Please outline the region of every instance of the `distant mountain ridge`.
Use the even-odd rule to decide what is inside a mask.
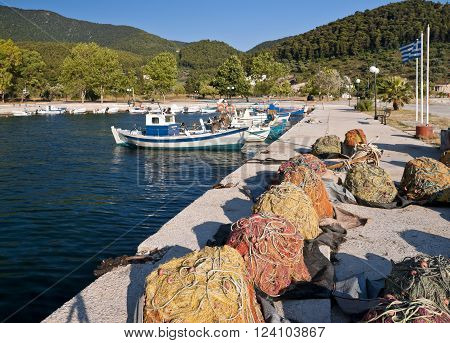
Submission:
[[[342,56],[354,56],[368,52],[375,52],[381,50],[397,49],[400,45],[412,42],[419,36],[420,30],[425,28],[426,23],[431,23],[431,41],[442,43],[449,43],[450,5],[436,2],[420,0],[407,0],[389,4],[354,14],[318,27],[305,33],[272,41],[262,42],[247,52],[254,53],[264,50],[270,50],[281,60],[305,60],[323,58],[334,58]]]
[[[122,50],[138,54],[151,56],[163,51],[175,51],[186,43],[171,41],[130,26],[120,26],[108,24],[99,24],[65,17],[53,12],[44,10],[27,10],[4,6],[0,6],[0,38],[5,39],[11,38],[15,41],[34,41],[47,42],[49,41],[67,43],[94,42],[106,47],[118,50]]]

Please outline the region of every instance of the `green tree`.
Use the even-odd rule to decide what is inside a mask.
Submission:
[[[411,87],[406,79],[399,76],[393,76],[385,79],[381,81],[378,88],[380,96],[383,101],[389,102],[393,104],[393,109],[397,110],[410,100],[412,96],[412,92]]]
[[[274,84],[270,92],[275,95],[280,96],[288,96],[292,94],[292,88],[290,83],[288,83],[290,82],[286,80],[275,84]]]
[[[177,62],[175,56],[172,54],[167,52],[163,52],[152,58],[143,69],[144,77],[144,86],[147,93],[156,93],[162,95],[164,102],[165,100],[165,95],[171,92],[176,83],[178,74]]]
[[[117,53],[107,48],[102,48],[97,46],[94,50],[92,56],[94,65],[93,70],[96,76],[93,82],[93,89],[99,92],[101,101],[103,104],[105,92],[111,92],[116,96],[124,91],[126,81],[125,76],[122,70]]]
[[[203,98],[207,96],[215,97],[218,93],[217,89],[215,88],[211,85],[211,81],[201,81],[200,84],[199,90],[198,92]]]
[[[21,62],[21,50],[10,40],[0,40],[0,92],[2,96],[2,102],[5,102],[5,98],[6,94],[10,91],[13,85],[13,80],[19,66]]]
[[[94,43],[82,43],[75,46],[64,60],[60,79],[65,88],[66,92],[73,94],[79,93],[83,104],[88,90],[92,89],[96,82],[95,78],[96,76],[94,58],[92,57],[98,55],[91,52],[99,46]]]
[[[287,76],[289,72],[289,68],[285,65],[283,63],[277,62],[271,54],[267,52],[263,52],[256,56],[252,59],[251,70],[251,76],[255,84],[254,89],[254,95],[272,95],[274,90],[280,89],[276,82],[282,83],[283,81],[279,79]]]
[[[177,83],[173,88],[173,92],[176,96],[186,94],[186,92],[185,88],[182,83]]]
[[[100,94],[101,102],[103,102],[104,94],[116,90],[119,84],[123,83],[123,72],[116,53],[107,48],[103,48],[94,43],[82,43],[75,46],[64,60],[61,75],[61,82],[69,93],[80,93],[82,102],[84,102],[87,91],[95,91]]]
[[[15,86],[17,92],[22,94],[22,102],[27,94],[32,95],[30,96],[40,95],[45,86],[44,72],[46,65],[41,56],[38,52],[24,49],[21,54],[21,62],[18,68],[18,75]]]
[[[218,91],[222,95],[227,95],[232,96],[237,95],[248,96],[250,88],[250,84],[246,77],[243,67],[240,60],[236,55],[231,55],[218,69],[215,78],[212,84]]]
[[[338,71],[336,69],[328,68],[322,68],[310,81],[310,88],[317,90],[317,94],[321,97],[325,94],[327,97],[332,96],[340,96],[344,83],[344,82]]]

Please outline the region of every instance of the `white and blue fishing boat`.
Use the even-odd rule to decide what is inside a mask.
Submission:
[[[193,149],[224,150],[230,150],[239,149],[244,145],[245,141],[244,135],[248,128],[242,128],[219,130],[214,132],[206,130],[204,123],[200,120],[202,130],[192,130],[182,129],[179,124],[175,122],[175,115],[162,113],[160,114],[146,114],[146,126],[145,130],[127,130],[111,127],[114,138],[117,144],[154,149],[174,149],[178,150]]]
[[[299,117],[304,115],[304,108],[298,109],[293,109],[283,108],[279,107],[274,104],[270,104],[268,110],[268,114],[271,114],[276,115],[276,119],[280,122],[284,121],[288,121],[291,117]]]

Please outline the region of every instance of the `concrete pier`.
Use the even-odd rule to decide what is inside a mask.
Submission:
[[[169,248],[161,263],[172,258],[203,247],[213,236],[221,225],[233,222],[242,217],[250,215],[254,199],[262,193],[281,162],[299,153],[308,151],[317,138],[326,134],[335,134],[343,138],[346,131],[355,128],[363,128],[369,141],[374,141],[384,152],[381,164],[396,182],[401,179],[405,162],[420,156],[439,157],[439,150],[416,139],[400,130],[382,125],[370,115],[357,112],[344,105],[325,105],[324,109],[317,109],[312,115],[296,125],[273,144],[221,181],[227,188],[209,190],[162,227],[158,232],[141,243],[137,249],[138,254],[157,248]],[[341,245],[337,255],[336,276],[338,281],[362,272],[384,275],[389,273],[391,261],[400,261],[405,257],[420,254],[447,255],[450,250],[450,209],[412,206],[403,209],[387,210],[351,205],[341,205],[345,209],[368,219],[368,223],[362,227],[349,230],[346,242]],[[145,276],[157,266],[150,263],[143,265],[132,265],[117,268],[98,279],[43,321],[47,322],[132,322],[137,301],[144,288]],[[332,316],[330,301],[314,301],[285,305],[285,312],[296,312],[306,321],[342,321]],[[318,318],[307,317],[310,312],[318,313]]]

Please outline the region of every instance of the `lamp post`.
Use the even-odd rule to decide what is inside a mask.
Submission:
[[[358,77],[355,81],[356,85],[356,91],[357,103],[357,107],[359,103],[359,85],[361,81]]]
[[[233,86],[228,86],[227,88],[229,95],[229,99],[231,99],[232,93],[234,91],[235,87]]]
[[[374,88],[375,92],[375,110],[374,119],[376,120],[378,119],[377,110],[377,74],[378,74],[380,70],[375,66],[371,66],[369,69],[370,72],[374,74],[374,78],[375,78],[374,82],[375,82]]]

